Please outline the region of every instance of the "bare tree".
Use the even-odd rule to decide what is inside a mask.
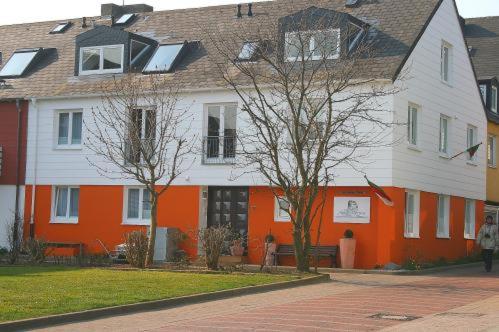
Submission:
[[[312,7],[292,15],[275,20],[240,20],[240,26],[227,28],[220,26],[206,33],[212,47],[209,51],[210,58],[218,67],[227,86],[237,94],[242,104],[242,115],[246,121],[244,132],[238,132],[237,167],[244,168],[244,172],[256,172],[267,182],[275,197],[287,201],[292,224],[296,263],[298,271],[308,271],[311,245],[311,226],[325,203],[327,195],[320,195],[321,189],[334,184],[336,170],[341,166],[358,170],[373,148],[390,144],[392,118],[390,112],[383,104],[384,97],[395,93],[396,89],[392,84],[371,78],[370,71],[376,61],[376,30],[367,24],[348,15],[325,9]]]
[[[97,156],[86,158],[102,175],[113,179],[132,179],[143,185],[146,189],[143,201],[150,209],[150,231],[145,266],[151,265],[153,260],[157,222],[158,201],[160,196],[166,192],[174,180],[178,178],[193,162],[191,153],[195,139],[188,134],[190,118],[188,107],[179,109],[179,93],[178,86],[172,79],[160,74],[146,75],[127,74],[123,77],[116,78],[103,88],[102,106],[93,108],[90,119],[84,122],[88,135],[85,145]]]

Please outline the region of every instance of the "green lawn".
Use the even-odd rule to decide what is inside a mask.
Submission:
[[[197,274],[155,271],[123,271],[94,268],[40,267],[0,267],[0,322],[83,310],[180,296],[276,282],[290,280],[297,278],[290,275],[244,274]]]

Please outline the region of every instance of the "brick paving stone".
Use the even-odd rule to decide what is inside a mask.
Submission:
[[[479,268],[463,268],[431,276],[357,275],[332,275],[333,282],[259,294],[250,295],[169,309],[128,315],[66,325],[50,328],[49,331],[90,331],[94,330],[123,331],[298,331],[372,331],[377,330],[398,331],[490,331],[499,326],[499,273],[486,274]],[[414,321],[404,322],[370,317],[379,313],[420,317]]]

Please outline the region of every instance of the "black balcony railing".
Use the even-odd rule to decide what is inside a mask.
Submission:
[[[227,164],[234,163],[236,155],[236,136],[207,136],[203,138],[203,164]]]

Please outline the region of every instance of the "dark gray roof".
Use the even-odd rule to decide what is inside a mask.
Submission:
[[[464,30],[466,40],[471,51],[471,57],[478,77],[486,79],[487,78],[499,77],[499,17],[482,17],[480,18],[474,18],[466,19],[466,24]]]
[[[231,33],[236,29],[243,31],[251,38],[251,27],[264,25],[279,18],[313,6],[346,13],[369,23],[377,29],[376,42],[380,50],[379,56],[370,60],[363,75],[370,78],[381,78],[392,79],[397,76],[400,69],[442,0],[363,0],[360,6],[353,8],[345,8],[345,0],[275,0],[277,1],[259,2],[253,4],[254,17],[236,18],[236,6],[232,5],[143,13],[125,30],[154,39],[161,43],[200,40],[201,47],[184,58],[174,73],[166,75],[188,88],[211,88],[224,85],[216,65],[209,59],[210,41],[203,38],[203,30],[207,27],[218,27],[220,31]],[[0,88],[0,98],[20,98],[98,94],[104,82],[112,78],[107,75],[79,77],[74,77],[75,53],[75,36],[91,29],[93,19],[97,24],[110,25],[110,18],[102,17],[87,18],[88,28],[81,27],[81,19],[63,20],[74,23],[64,34],[48,34],[59,21],[55,21],[5,26],[0,26],[0,50],[3,54],[4,63],[16,49],[39,47],[56,49],[24,77],[16,79],[7,79],[8,88]]]

